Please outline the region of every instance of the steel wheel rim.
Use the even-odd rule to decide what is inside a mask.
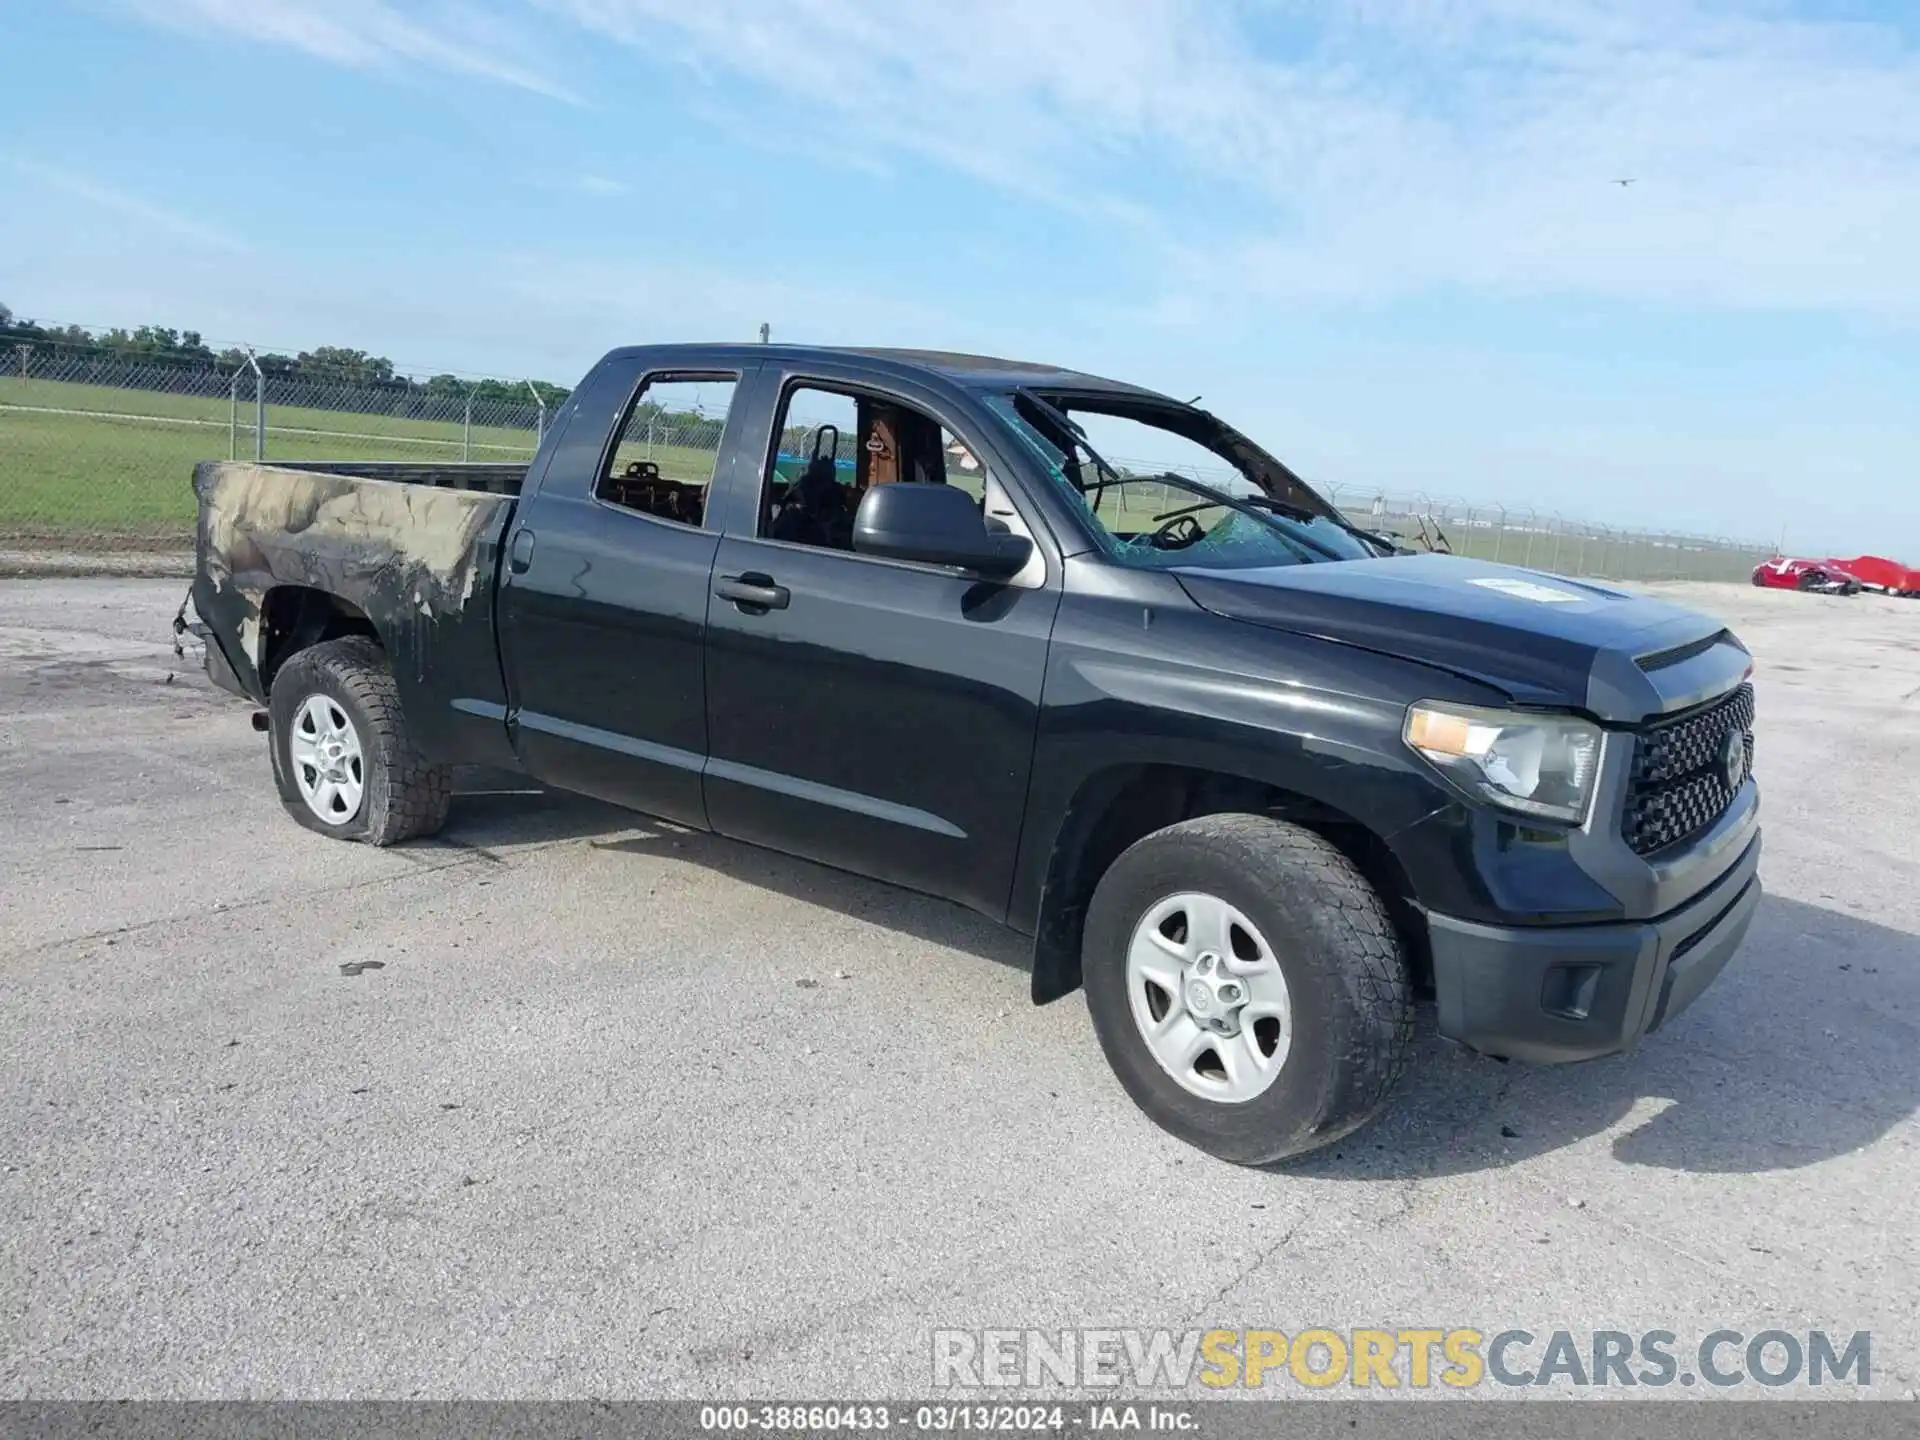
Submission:
[[[1244,913],[1218,897],[1199,892],[1184,892],[1163,898],[1148,909],[1133,930],[1126,961],[1129,1009],[1149,1053],[1167,1074],[1190,1093],[1216,1103],[1243,1104],[1266,1092],[1283,1069],[1292,1044],[1291,994],[1270,942]]]
[[[358,816],[365,791],[365,760],[360,738],[344,707],[330,696],[320,693],[309,696],[297,709],[289,732],[289,757],[297,789],[312,814],[326,825],[343,825]]]

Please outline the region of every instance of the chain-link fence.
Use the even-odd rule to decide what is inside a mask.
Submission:
[[[1566,575],[1622,581],[1746,581],[1756,565],[1777,553],[1772,542],[1589,523],[1535,507],[1474,503],[1457,497],[1367,492],[1334,483],[1320,488],[1359,528],[1391,534],[1416,546]]]
[[[487,461],[530,460],[550,412],[536,389],[522,384],[525,400],[506,398],[501,382],[335,384],[242,368],[222,372],[24,344],[0,355],[0,574],[59,569],[183,573],[190,568],[195,509],[190,483],[194,463],[203,459]],[[1359,527],[1393,533],[1415,545],[1572,575],[1625,580],[1741,580],[1775,548],[1766,542],[1582,523],[1535,507],[1472,503],[1457,497],[1379,493],[1329,484],[1321,488]],[[665,459],[700,438],[677,435],[666,423],[625,437]]]
[[[251,364],[233,372],[74,353],[49,346],[17,346],[0,355],[0,556],[37,557],[47,567],[69,558],[80,568],[177,570],[189,566],[196,507],[190,485],[194,463],[204,459],[488,461],[531,460],[544,427],[549,405],[531,388],[521,400],[475,394],[473,385],[441,389],[406,383],[383,385],[336,384],[259,372]]]

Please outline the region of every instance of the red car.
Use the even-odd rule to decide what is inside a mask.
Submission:
[[[1793,589],[1810,592],[1851,595],[1859,593],[1864,587],[1861,580],[1836,561],[1783,557],[1776,557],[1757,566],[1752,573],[1752,582],[1756,587]]]
[[[1897,561],[1875,556],[1863,556],[1855,559],[1839,562],[1847,572],[1869,587],[1879,589],[1896,596],[1920,597],[1920,571],[1906,566]]]

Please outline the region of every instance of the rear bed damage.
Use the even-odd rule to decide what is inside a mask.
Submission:
[[[368,619],[402,673],[423,674],[435,630],[448,621],[488,621],[497,537],[524,468],[515,466],[427,467],[368,465],[358,474],[300,466],[209,462],[196,467],[195,487],[200,503],[200,571],[193,602],[243,689],[264,702],[263,668],[267,668],[268,595],[279,586],[294,586],[332,596]]]

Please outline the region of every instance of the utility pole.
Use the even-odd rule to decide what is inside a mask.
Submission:
[[[770,337],[770,324],[764,321],[759,328],[760,343],[764,344],[769,343]]]

